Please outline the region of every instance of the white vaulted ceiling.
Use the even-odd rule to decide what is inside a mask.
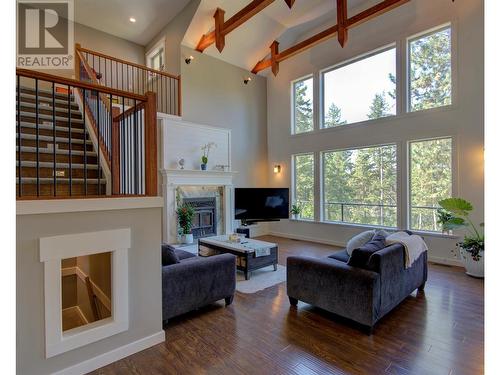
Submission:
[[[75,0],[75,21],[84,25],[139,44],[145,45],[188,4],[191,0]],[[129,20],[130,17],[134,17],[137,21],[132,24]]]
[[[284,49],[301,40],[309,33],[324,25],[333,26],[336,22],[336,0],[296,0],[291,11],[283,0],[275,0],[272,4],[238,28],[226,36],[225,48],[221,54],[213,45],[207,48],[204,53],[246,69],[251,70],[255,64],[269,53],[269,46],[275,39],[280,42],[280,49]],[[224,8],[226,20],[249,3],[249,0],[202,0],[198,9],[184,37],[183,44],[191,48],[195,48],[203,34],[214,29],[214,22],[213,15],[217,7]],[[366,8],[381,0],[348,0],[348,8],[352,11]]]

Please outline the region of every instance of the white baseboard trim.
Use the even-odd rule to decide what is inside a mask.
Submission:
[[[432,262],[437,264],[453,266],[464,268],[463,262],[457,259],[446,258],[430,256],[428,258],[428,262]]]
[[[347,245],[339,241],[335,241],[331,240],[318,238],[286,233],[276,232],[271,231],[268,235],[274,236],[297,240],[300,240],[317,243],[329,245],[341,247],[345,247]],[[463,267],[463,263],[459,260],[450,258],[444,258],[440,257],[428,256],[428,261],[433,263],[452,266]]]
[[[79,375],[88,373],[109,364],[158,344],[165,341],[165,333],[162,329],[162,331],[110,351],[99,355],[98,356],[64,369],[54,373],[53,375]]]
[[[334,241],[332,240],[319,238],[315,237],[311,237],[293,234],[270,231],[269,235],[280,237],[297,240],[301,240],[311,242],[329,245],[340,247],[345,247],[346,245],[345,243],[338,241]]]

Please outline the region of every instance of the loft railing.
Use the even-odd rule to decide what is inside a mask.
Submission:
[[[158,112],[180,116],[181,114],[181,77],[124,60],[83,48],[77,43],[75,47],[76,58],[75,63],[75,75],[77,80],[90,81],[96,84],[144,96],[146,92],[154,92],[156,95],[156,105]]]
[[[17,117],[16,121],[17,135],[17,174],[16,178],[18,199],[34,199],[50,197],[72,197],[114,195],[129,196],[157,196],[157,170],[156,95],[151,92],[140,95],[89,83],[65,78],[30,70],[16,69],[17,82],[16,93]]]

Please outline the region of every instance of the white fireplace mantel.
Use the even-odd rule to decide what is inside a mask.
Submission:
[[[175,211],[176,209],[176,189],[180,186],[215,186],[224,188],[224,233],[232,233],[233,214],[234,210],[233,203],[233,176],[238,172],[209,170],[210,171],[194,170],[168,169],[161,170],[163,179],[162,190],[164,199],[163,222],[163,241],[167,243],[177,243],[177,220]]]

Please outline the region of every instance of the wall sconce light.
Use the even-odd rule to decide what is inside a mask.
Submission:
[[[193,59],[194,61],[194,57],[192,55],[186,58],[185,59],[185,63],[189,65],[192,61]]]
[[[243,82],[244,82],[245,86],[246,85],[250,82],[252,81],[251,77],[246,77],[248,78],[245,78]]]
[[[273,171],[275,174],[279,174],[281,171],[281,165],[277,165],[279,164],[275,165],[274,166]]]

